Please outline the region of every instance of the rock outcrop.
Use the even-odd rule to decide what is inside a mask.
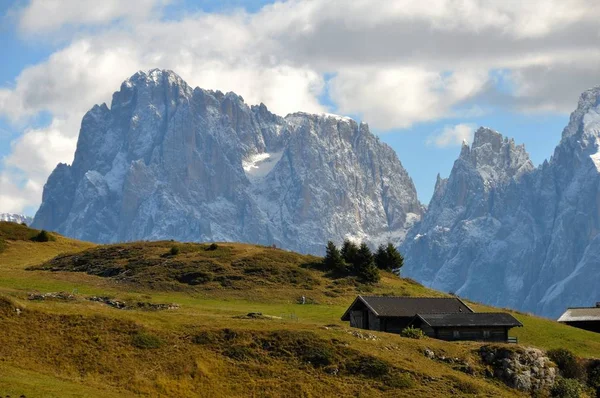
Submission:
[[[531,393],[533,395],[545,392],[547,393],[554,384],[557,374],[556,367],[543,351],[535,348],[527,347],[509,348],[498,346],[481,346],[480,353],[482,362],[489,367],[491,376],[500,380],[505,384],[512,388]]]
[[[279,246],[300,252],[323,253],[326,240],[361,239],[373,245],[389,241],[400,243],[408,228],[423,215],[413,183],[392,149],[371,134],[366,124],[335,115],[290,114],[284,118],[269,112],[265,105],[249,106],[236,94],[192,88],[172,71],[153,70],[148,73],[140,72],[127,79],[113,96],[110,108],[105,104],[94,106],[83,118],[73,165],[59,164],[48,179],[33,226],[55,231],[70,237],[101,243],[141,240],[175,239],[182,241],[237,241]]]

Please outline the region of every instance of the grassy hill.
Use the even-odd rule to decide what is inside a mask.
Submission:
[[[385,333],[358,331],[339,321],[340,316],[357,294],[443,296],[410,280],[384,273],[377,286],[362,285],[352,278],[333,279],[318,268],[318,258],[260,246],[218,242],[217,247],[204,244],[184,244],[173,242],[143,242],[102,246],[71,240],[54,234],[48,243],[30,240],[40,232],[12,223],[0,223],[0,331],[0,395],[35,397],[102,396],[291,396],[295,397],[330,396],[523,396],[487,375],[477,353],[481,343],[447,343],[431,339],[415,340]],[[524,314],[514,314],[526,326],[513,332],[522,344],[544,348],[567,347],[583,357],[600,357],[600,339],[597,335]],[[127,303],[178,303],[180,309],[158,311],[142,306],[124,310],[87,299],[92,296],[105,296]],[[426,348],[460,361],[449,363],[427,359],[423,354]],[[72,294],[43,300],[28,300],[29,293],[62,292]],[[301,295],[307,297],[307,305],[298,304]],[[463,364],[468,363],[472,374],[465,373]],[[478,309],[495,310],[475,304]],[[251,312],[264,314],[247,317]]]

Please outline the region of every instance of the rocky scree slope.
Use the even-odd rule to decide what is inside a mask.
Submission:
[[[426,215],[408,234],[400,249],[405,255],[405,273],[436,289],[455,292],[462,296],[496,306],[514,308],[556,318],[567,306],[590,306],[600,297],[600,157],[599,148],[600,126],[600,86],[583,93],[558,146],[550,160],[534,168],[523,146],[518,146],[498,133],[486,128],[478,129],[471,146],[464,144],[448,179],[438,178],[433,196]]]
[[[378,140],[364,123],[358,124],[353,119],[332,115],[291,114],[284,118],[269,112],[265,105],[249,106],[237,94],[191,88],[173,71],[157,70],[138,72],[124,82],[114,95],[110,108],[105,104],[94,106],[83,118],[73,165],[59,164],[50,176],[44,188],[43,201],[34,219],[33,227],[57,231],[71,237],[101,243],[141,240],[175,239],[182,241],[237,241],[279,246],[300,252],[321,254],[328,239],[340,242],[347,237],[361,239],[373,244],[401,241],[408,228],[423,215],[413,183],[392,149]]]

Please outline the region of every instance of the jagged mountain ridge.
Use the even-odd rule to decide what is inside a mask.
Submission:
[[[20,223],[24,223],[28,225],[30,225],[33,220],[33,218],[29,216],[21,215],[23,214],[7,213],[0,213],[0,221],[6,221]]]
[[[94,106],[83,118],[73,165],[59,164],[50,176],[44,188],[42,203],[35,217],[33,226],[56,231],[75,238],[97,242],[169,239],[188,241],[236,241],[276,245],[302,252],[322,254],[325,240],[340,241],[346,237],[365,240],[374,245],[389,241],[400,242],[407,230],[423,214],[413,183],[392,149],[370,133],[367,125],[345,117],[296,113],[283,118],[269,112],[265,105],[249,106],[236,94],[192,88],[173,72],[154,69],[147,73],[139,72],[126,80],[114,94],[110,108],[105,104]]]
[[[472,146],[464,145],[448,179],[438,178],[433,196],[426,215],[408,234],[401,247],[405,255],[405,272],[429,286],[498,306],[505,306],[555,317],[568,306],[591,305],[600,298],[600,172],[600,157],[598,143],[600,131],[600,86],[582,93],[577,109],[572,115],[552,158],[534,169],[524,148],[488,129],[482,128],[476,132]]]

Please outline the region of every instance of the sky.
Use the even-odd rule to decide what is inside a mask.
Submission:
[[[172,69],[192,86],[238,92],[250,104],[265,103],[271,111],[281,115],[297,111],[338,113],[368,123],[372,131],[394,149],[415,183],[421,202],[429,203],[437,174],[448,177],[463,140],[469,142],[478,126],[489,127],[524,144],[536,166],[551,156],[581,92],[600,83],[599,9],[585,0],[343,0],[264,1],[219,0],[101,0],[0,0],[0,211],[33,215],[41,202],[44,182],[58,162],[71,163],[82,117],[95,103],[108,103],[122,81],[139,70]]]

